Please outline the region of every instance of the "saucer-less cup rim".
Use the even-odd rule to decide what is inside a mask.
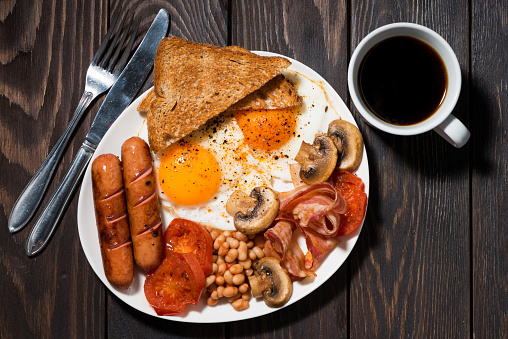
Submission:
[[[458,100],[461,89],[461,72],[459,63],[455,54],[449,44],[438,34],[429,28],[414,23],[395,23],[378,28],[367,35],[356,48],[351,59],[348,70],[348,85],[350,94],[354,104],[363,118],[372,126],[389,133],[397,135],[417,135],[434,129],[449,142],[459,148],[468,141],[469,133],[466,127],[451,114]],[[437,111],[429,118],[417,124],[405,126],[398,126],[383,121],[371,113],[360,97],[358,86],[358,72],[360,64],[367,52],[375,45],[385,39],[397,36],[409,36],[417,38],[426,42],[434,48],[442,58],[448,72],[448,85],[445,99]],[[449,124],[454,119],[455,123]],[[447,126],[439,126],[444,123]],[[457,127],[458,123],[462,126]]]

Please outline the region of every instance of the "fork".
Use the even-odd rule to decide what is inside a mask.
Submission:
[[[125,14],[115,34],[111,37],[119,17],[115,17],[92,61],[87,71],[85,89],[74,114],[65,130],[60,138],[16,201],[10,215],[8,226],[11,233],[19,231],[30,221],[41,201],[64,150],[74,130],[90,103],[99,95],[107,91],[115,83],[126,64],[135,39],[139,23],[135,27],[118,63],[116,63],[132,24],[133,16],[131,16],[128,24],[124,26],[127,14]]]

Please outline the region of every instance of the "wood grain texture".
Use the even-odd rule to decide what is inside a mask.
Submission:
[[[300,1],[186,0],[1,0],[0,5],[0,223],[0,338],[125,338],[235,338],[239,337],[260,338],[508,338],[508,261],[506,228],[508,217],[508,132],[507,40],[508,10],[504,0],[399,1],[381,0],[304,0]],[[271,314],[240,322],[217,324],[191,324],[168,321],[146,315],[128,306],[107,290],[90,267],[80,246],[76,222],[78,193],[74,196],[51,242],[42,254],[34,258],[25,257],[24,247],[29,227],[13,235],[7,229],[8,216],[17,197],[62,133],[83,92],[87,68],[116,12],[130,9],[141,22],[138,44],[160,8],[166,8],[171,16],[170,34],[191,40],[219,45],[237,44],[252,50],[265,50],[283,54],[302,62],[320,73],[349,105],[364,135],[370,168],[370,196],[367,218],[359,239],[346,263],[321,287],[295,304]],[[463,75],[462,93],[454,113],[472,132],[471,140],[463,149],[454,149],[433,132],[413,137],[391,136],[366,126],[350,102],[347,90],[347,68],[350,56],[362,38],[377,27],[397,21],[420,23],[435,30],[446,39],[457,54]],[[54,189],[82,141],[101,102],[102,96],[81,121],[49,186]],[[154,85],[149,77],[140,93]]]
[[[346,97],[348,45],[347,6],[345,1],[301,1],[297,3],[289,1],[235,1],[232,5],[232,44],[239,45],[251,50],[263,50],[282,54],[302,62],[323,76],[337,91],[342,98]],[[347,337],[348,328],[347,297],[348,267],[346,263],[321,287],[297,303],[267,316],[231,324],[230,331],[232,337],[292,338],[336,338]]]
[[[507,250],[508,238],[506,231],[508,223],[508,131],[508,121],[506,112],[508,111],[508,87],[507,83],[508,65],[507,45],[508,9],[505,1],[473,1],[472,42],[472,67],[471,72],[472,84],[470,100],[471,104],[472,136],[472,208],[473,280],[473,335],[477,338],[508,338],[508,254]]]
[[[413,137],[391,136],[361,124],[369,156],[371,187],[367,218],[358,244],[352,256],[353,271],[358,273],[351,279],[351,338],[419,337],[462,338],[469,336],[471,323],[469,308],[470,303],[469,192],[469,173],[468,146],[456,150],[433,132]],[[469,24],[468,2],[464,1],[438,2],[352,1],[352,51],[363,37],[376,28],[393,22],[404,21],[422,24],[440,33],[456,52],[464,75],[461,97],[454,113],[468,126],[468,84],[469,62],[468,36]]]
[[[80,336],[99,337],[104,327],[105,297],[104,288],[88,265],[79,244],[76,223],[76,197],[71,204],[45,254],[32,259],[26,257],[24,247],[29,227],[14,235],[8,234],[7,219],[16,198],[62,133],[83,92],[86,69],[106,29],[105,11],[107,7],[99,2],[81,1],[25,1],[9,1],[10,8],[3,7],[1,11],[0,36],[1,63],[0,70],[0,127],[1,141],[0,166],[3,174],[0,180],[1,213],[0,260],[3,273],[0,277],[1,293],[0,302],[9,308],[0,315],[0,338],[36,337],[75,337]],[[68,166],[78,143],[75,139],[68,148],[54,178],[60,178],[62,169]],[[81,127],[75,134],[76,139],[84,138],[84,131]],[[89,114],[82,123],[89,125],[91,120]]]

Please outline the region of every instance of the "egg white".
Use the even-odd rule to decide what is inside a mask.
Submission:
[[[210,121],[183,139],[197,144],[212,152],[217,160],[221,170],[221,184],[216,194],[207,202],[197,206],[184,206],[175,204],[159,190],[159,195],[163,209],[170,213],[171,219],[177,217],[189,219],[211,227],[234,230],[233,217],[227,214],[225,207],[227,201],[232,192],[236,190],[241,190],[248,193],[256,186],[265,185],[271,187],[277,191],[287,191],[293,188],[289,168],[300,148],[302,141],[312,143],[316,134],[326,133],[329,123],[334,120],[340,118],[329,102],[322,84],[314,82],[301,74],[287,69],[284,73],[286,78],[292,82],[303,100],[303,106],[295,111],[296,123],[294,136],[286,143],[277,149],[270,151],[260,151],[251,149],[245,142],[242,132],[232,114],[224,113]],[[154,165],[157,177],[159,176],[161,153],[154,156]],[[170,221],[166,218],[163,222],[167,225]]]

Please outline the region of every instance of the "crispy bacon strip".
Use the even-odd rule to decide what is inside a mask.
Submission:
[[[328,183],[321,183],[310,186],[301,186],[285,195],[281,201],[280,214],[293,220],[302,228],[311,227],[313,230],[326,236],[334,236],[338,231],[340,214],[347,212],[347,202],[342,196],[338,194],[334,186]]]
[[[310,228],[306,228],[303,232],[309,252],[306,256],[305,265],[306,270],[314,270],[318,265],[326,254],[339,243],[340,243],[340,239],[337,237],[326,237]]]
[[[314,271],[306,268],[305,263],[305,257],[303,252],[299,246],[294,239],[291,239],[288,248],[284,257],[281,262],[281,266],[287,269],[290,276],[292,280],[297,281],[302,280],[307,277],[312,277],[316,276]]]
[[[264,236],[268,243],[270,243],[270,247],[269,251],[272,252],[268,255],[278,258],[280,260],[284,257],[289,246],[289,244],[292,238],[293,231],[296,227],[295,223],[287,220],[276,220],[275,225],[267,230],[264,234]]]
[[[293,280],[301,280],[309,276],[315,276],[314,270],[328,251],[338,243],[339,239],[335,237],[340,224],[340,214],[347,212],[347,203],[343,197],[338,194],[334,186],[327,182],[314,185],[302,185],[291,191],[282,193],[278,196],[281,202],[279,215],[274,225],[265,232],[266,243],[265,248],[266,254],[281,259],[281,265],[287,269]],[[297,226],[300,229],[306,240],[308,251],[305,255],[293,238],[293,232]]]

